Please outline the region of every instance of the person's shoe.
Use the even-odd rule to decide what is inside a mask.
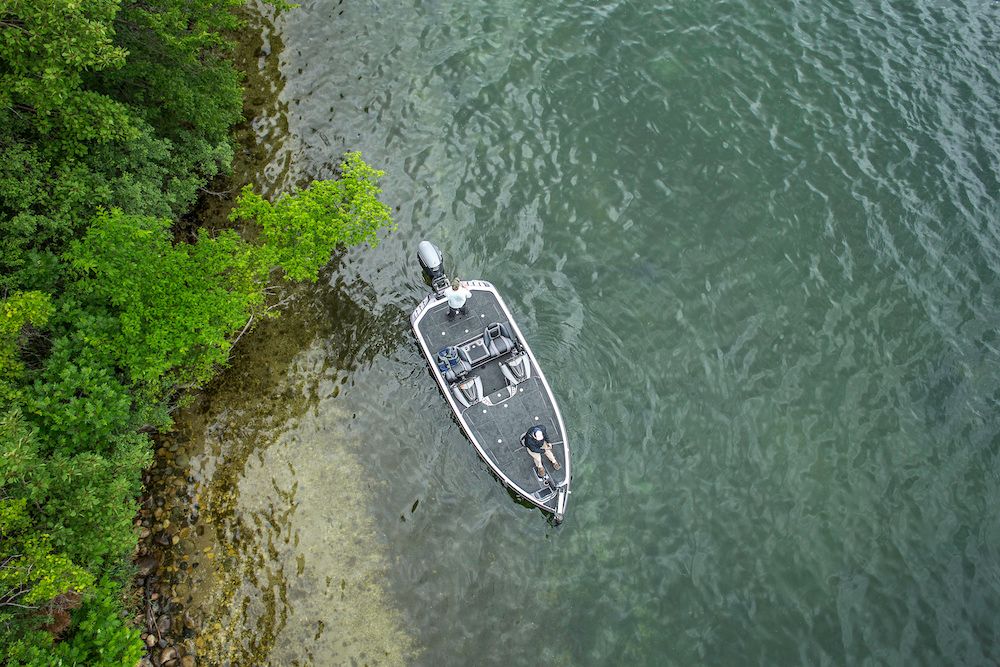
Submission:
[[[562,466],[561,465],[559,462],[552,462],[552,465],[555,470],[560,470]]]
[[[540,478],[544,478],[547,474],[544,468],[543,467],[540,467],[536,468],[536,473]]]

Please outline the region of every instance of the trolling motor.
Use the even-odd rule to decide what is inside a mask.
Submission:
[[[424,274],[436,294],[440,297],[449,284],[448,279],[443,266],[443,254],[437,246],[427,241],[421,241],[418,246],[418,259]]]

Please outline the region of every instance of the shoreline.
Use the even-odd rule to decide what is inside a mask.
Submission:
[[[256,326],[230,353],[230,363],[199,391],[184,396],[171,431],[154,435],[155,458],[143,476],[144,490],[135,524],[140,536],[135,561],[134,597],[141,608],[136,620],[147,648],[142,667],[191,667],[196,664],[280,664],[296,658],[295,650],[320,651],[326,660],[350,661],[358,657],[381,664],[404,664],[414,645],[387,598],[383,583],[387,562],[375,527],[364,505],[363,470],[340,423],[348,418],[329,405],[312,421],[296,416],[298,386],[287,387],[284,376],[298,354],[310,355],[311,340],[301,338],[303,328],[290,313]],[[282,46],[270,8],[258,2],[244,10],[246,23],[233,62],[245,75],[244,121],[233,130],[234,162],[231,175],[217,180],[202,196],[179,233],[231,226],[226,218],[242,185],[249,182],[271,199],[284,184],[291,158],[283,153],[288,123],[279,97],[284,84],[278,68]],[[266,438],[279,422],[289,432],[308,434],[316,457],[337,456],[323,472],[338,481],[332,498],[325,482],[310,478],[317,470],[304,468],[279,484],[278,479],[299,462],[301,441],[293,454],[285,451],[284,433],[275,442]],[[290,502],[277,487],[301,488],[317,497],[274,515],[253,503],[275,492],[274,507]],[[264,525],[296,526],[295,547],[274,552],[274,537],[257,535],[254,523],[264,515]],[[308,285],[282,285],[274,301],[291,301],[314,288]],[[231,424],[226,417],[249,404],[260,404],[260,411]],[[283,596],[301,595],[304,582],[312,582],[307,598],[291,605]],[[245,426],[258,418],[262,434]],[[300,615],[309,617],[299,625],[285,619]],[[265,457],[276,457],[270,465],[260,463]],[[329,603],[317,609],[317,599]],[[259,576],[270,583],[258,585]]]
[[[190,485],[183,475],[183,460],[176,460],[177,444],[166,442],[176,430],[176,426],[170,432],[153,434],[154,460],[143,474],[143,493],[139,501],[139,512],[134,521],[139,537],[134,562],[137,573],[133,583],[132,597],[141,608],[134,620],[147,649],[140,666],[193,667],[198,659],[185,644],[198,630],[193,620],[183,609],[181,599],[170,584],[171,577],[188,565],[183,559],[174,565],[172,551],[190,534],[190,527],[179,525],[181,510],[186,509],[190,521],[197,521],[198,499],[175,495],[191,503],[185,508],[168,506],[164,499],[171,488],[181,491]],[[230,173],[218,177],[202,191],[196,204],[180,223],[175,233],[182,236],[194,236],[198,228],[217,229],[230,226],[227,217],[243,184],[252,182],[269,195],[275,184],[263,182],[262,171],[281,147],[274,144],[275,135],[282,137],[287,134],[287,123],[278,98],[284,82],[278,70],[278,57],[283,47],[274,25],[275,16],[260,2],[246,3],[239,11],[244,24],[234,41],[233,66],[244,75],[244,120],[232,128],[233,161]],[[219,380],[218,373],[206,386],[183,397],[181,402],[195,402]]]

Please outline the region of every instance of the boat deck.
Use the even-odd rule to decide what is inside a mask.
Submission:
[[[551,404],[547,400],[541,382],[536,378],[529,378],[518,385],[518,393],[498,405],[490,406],[477,404],[465,409],[463,416],[482,447],[494,462],[510,479],[529,492],[541,488],[531,458],[519,440],[532,425],[539,424],[543,425],[553,445],[552,450],[560,464],[564,465],[562,448],[556,445],[563,441]],[[564,470],[553,471],[551,465],[543,456],[543,461],[553,481],[557,484],[562,483]],[[495,401],[507,395],[505,391],[491,396]]]

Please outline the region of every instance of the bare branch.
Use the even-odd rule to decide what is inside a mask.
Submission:
[[[219,192],[213,191],[203,187],[199,187],[198,190],[208,195],[214,196],[220,199],[224,199],[232,194],[235,191],[232,189],[225,191]]]
[[[23,554],[14,554],[7,557],[0,565],[0,569],[6,568],[10,562],[16,559],[23,557]]]
[[[41,608],[38,606],[26,605],[12,602],[0,601],[0,607],[16,607],[18,608],[35,610]]]
[[[232,342],[232,347],[234,347],[237,343],[249,329],[254,321],[255,317],[251,315],[245,326]]]
[[[284,305],[295,299],[297,295],[294,294],[281,300],[270,306],[267,309],[268,312]]]

